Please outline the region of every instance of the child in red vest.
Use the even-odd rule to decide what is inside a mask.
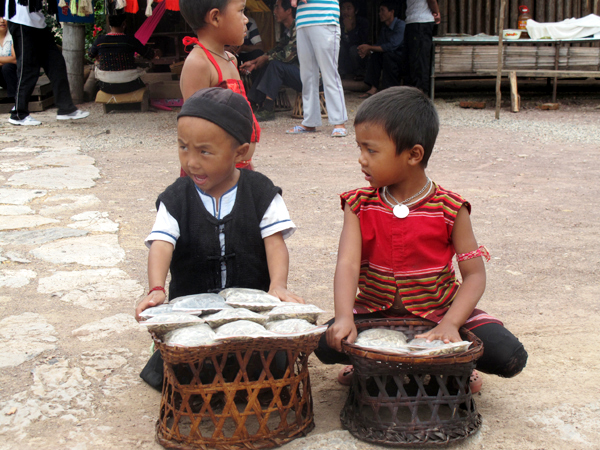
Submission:
[[[197,33],[197,38],[185,37],[183,42],[186,46],[195,44],[185,61],[180,78],[180,85],[184,101],[198,90],[210,87],[220,87],[233,90],[247,98],[244,86],[240,78],[235,57],[224,49],[226,45],[237,46],[243,44],[248,19],[244,14],[245,0],[180,0],[180,8],[182,16],[190,26]],[[250,148],[244,160],[237,163],[236,167],[252,169],[251,159],[260,136],[260,128],[255,118]]]
[[[418,317],[432,321],[437,326],[417,337],[447,342],[460,342],[459,327],[466,327],[484,342],[484,353],[476,365],[480,371],[505,377],[515,376],[526,366],[527,354],[522,344],[498,320],[475,308],[485,289],[486,274],[483,258],[490,259],[487,250],[477,244],[470,221],[471,205],[459,195],[440,187],[424,173],[439,130],[439,120],[432,102],[418,88],[394,87],[372,96],[361,104],[355,119],[356,139],[360,150],[359,163],[370,187],[357,189],[341,195],[344,218],[334,282],[335,316],[315,353],[322,362],[347,364],[348,358],[341,351],[341,340],[346,339],[352,344],[357,336],[355,319],[395,317]],[[338,380],[343,384],[351,383],[352,369],[349,365],[341,370]],[[475,371],[471,380],[472,392],[478,391],[482,380]],[[461,284],[455,276],[452,260],[456,254],[462,278]]]

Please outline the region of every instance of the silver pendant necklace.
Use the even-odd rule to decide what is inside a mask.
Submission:
[[[410,211],[407,204],[412,200],[418,197],[430,188],[431,180],[427,176],[427,181],[423,188],[416,194],[408,198],[401,202],[394,198],[392,194],[387,190],[387,185],[383,189],[383,193],[386,198],[386,202],[392,207],[392,211],[395,217],[402,219],[407,217]],[[392,205],[388,198],[391,198],[397,205]]]

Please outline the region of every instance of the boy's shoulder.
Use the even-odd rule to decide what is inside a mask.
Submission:
[[[358,199],[365,200],[373,197],[377,197],[377,188],[371,187],[363,187],[355,189],[345,192],[341,194],[341,197],[347,200],[350,199]]]

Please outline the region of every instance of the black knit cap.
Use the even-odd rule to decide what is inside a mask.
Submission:
[[[218,87],[212,87],[197,91],[185,101],[177,118],[188,116],[201,118],[210,121],[222,128],[242,144],[250,142],[253,130],[253,118],[252,111],[245,97],[230,90]]]

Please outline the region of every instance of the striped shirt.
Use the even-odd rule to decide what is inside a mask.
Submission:
[[[470,204],[457,194],[435,185],[434,192],[411,207],[409,216],[401,220],[394,216],[390,207],[381,199],[380,194],[375,188],[361,188],[341,194],[342,209],[346,203],[359,218],[362,237],[362,249],[359,279],[359,291],[355,299],[354,314],[360,314],[388,310],[394,302],[397,293],[405,308],[414,315],[439,323],[455,298],[460,286],[455,273],[452,262],[455,252],[452,242],[452,233],[455,220],[459,210],[464,205],[470,213]],[[476,308],[465,325],[470,329],[489,322],[502,323]]]
[[[298,29],[303,27],[317,25],[335,25],[339,26],[340,9],[338,0],[307,0],[307,3],[303,3],[299,0],[296,15],[296,26]]]

